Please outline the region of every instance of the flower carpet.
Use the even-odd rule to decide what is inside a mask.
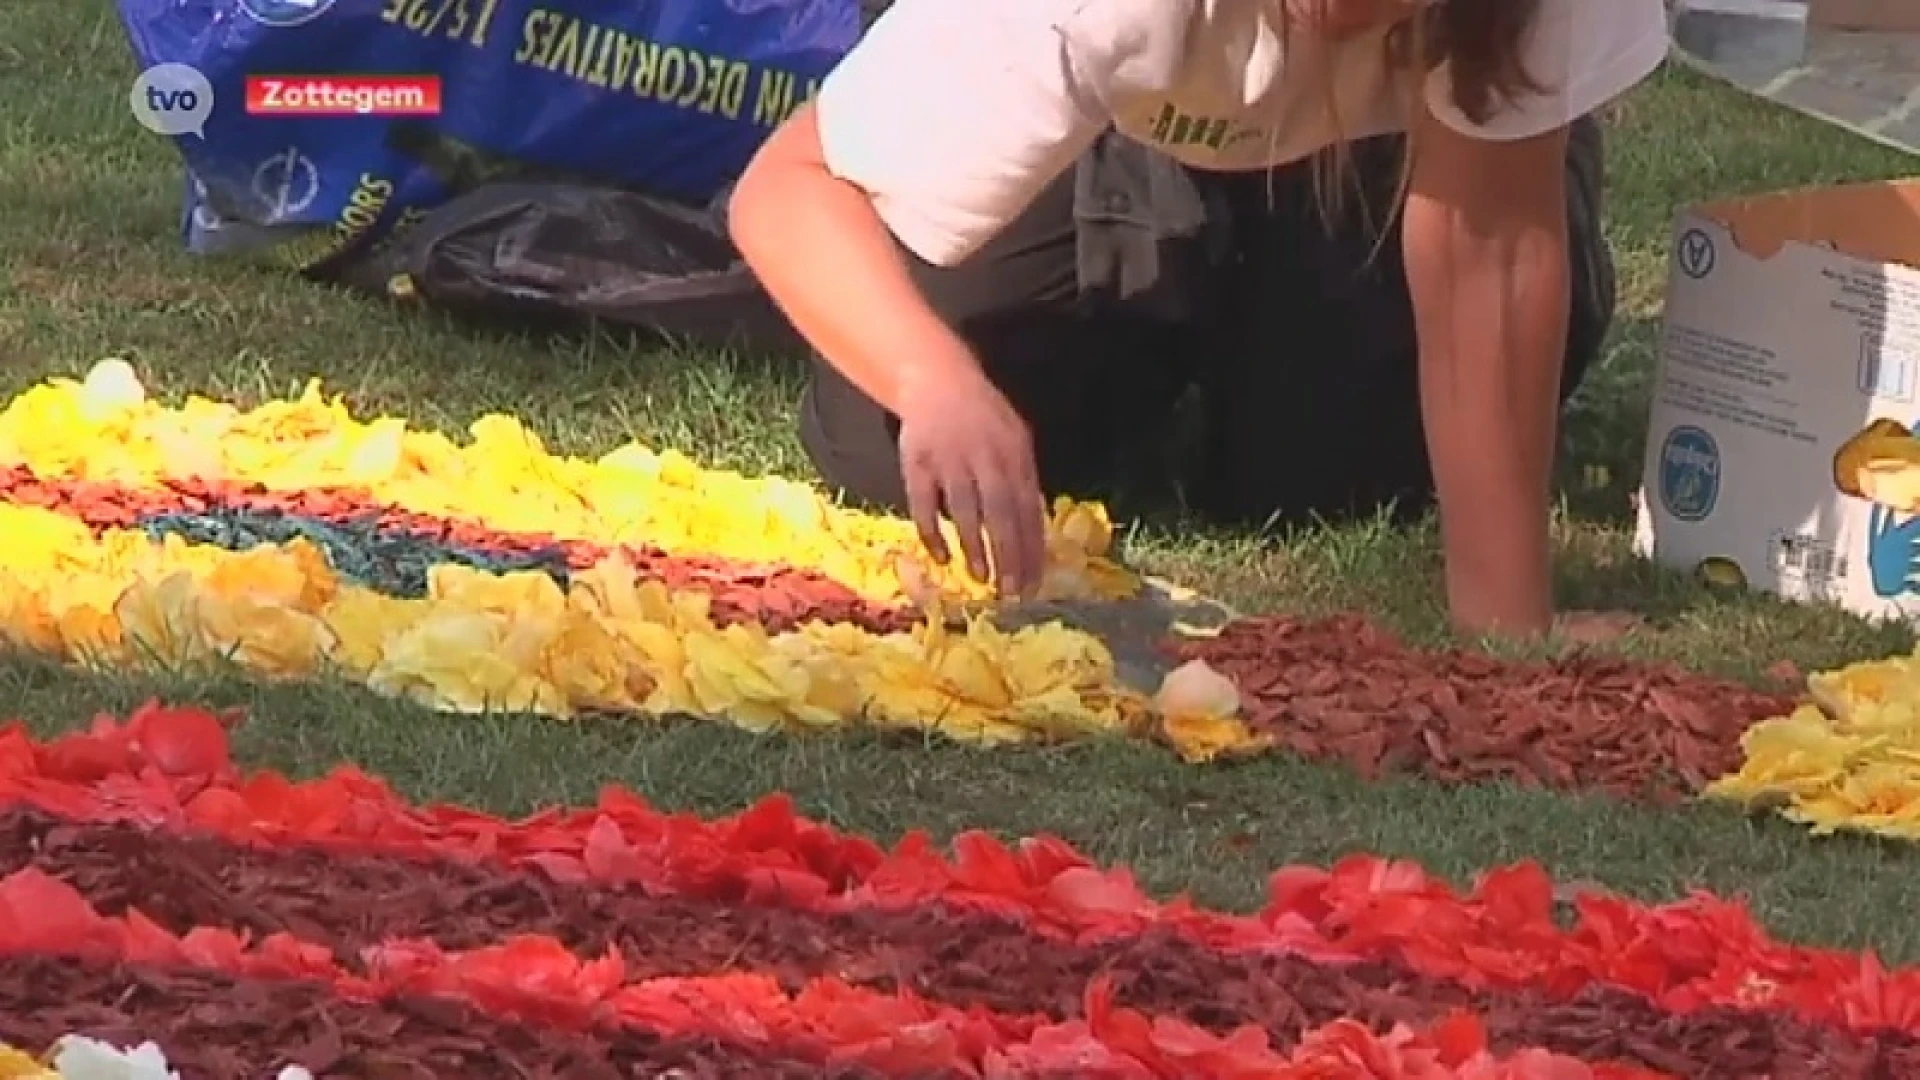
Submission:
[[[1876,661],[1763,691],[1677,669],[1583,655],[1533,665],[1407,648],[1358,618],[1253,617],[1149,645],[1182,665],[1155,688],[1122,677],[1115,642],[1067,621],[1004,622],[985,584],[925,559],[910,522],[840,507],[808,484],[702,468],[681,454],[629,445],[593,461],[554,455],[511,417],[483,417],[464,444],[387,416],[363,421],[317,389],[248,410],[196,397],[175,408],[152,402],[128,365],[107,361],[82,380],[54,380],[18,396],[0,415],[0,641],[78,663],[120,667],[232,664],[267,679],[344,678],[441,710],[705,717],[762,732],[811,732],[863,725],[927,733],[983,745],[1098,736],[1157,738],[1194,762],[1272,749],[1347,762],[1366,775],[1412,771],[1449,783],[1493,779],[1657,801],[1706,795],[1782,812],[1817,828],[1920,835],[1920,679],[1907,659]],[[1145,592],[1142,579],[1115,560],[1113,529],[1101,507],[1061,500],[1050,523],[1044,601],[1088,611],[1126,605]]]
[[[1058,839],[906,838],[892,849],[799,817],[782,796],[720,821],[658,812],[629,790],[515,822],[461,807],[413,805],[350,765],[310,782],[239,770],[229,755],[228,720],[197,708],[153,706],[47,742],[0,729],[0,1080],[361,1076],[998,1077],[1568,1080],[1920,1075],[1920,972],[1773,941],[1739,904],[1705,895],[1658,907],[1559,886],[1531,863],[1491,870],[1464,894],[1415,866],[1369,856],[1273,874],[1265,907],[1240,915],[1150,899],[1123,868],[1099,867]],[[1781,810],[1820,829],[1909,830],[1919,674],[1901,658],[1760,688],[1584,653],[1532,664],[1406,647],[1363,619],[1248,617],[1151,642],[1166,664],[1152,687],[1124,676],[1102,620],[1015,619],[960,570],[926,564],[909,523],[841,508],[805,484],[705,470],[680,455],[627,447],[592,462],[554,456],[511,418],[484,418],[463,444],[383,418],[363,422],[317,392],[248,410],[196,398],[175,409],[153,403],[124,364],[26,392],[0,416],[0,640],[74,663],[121,668],[231,664],[262,680],[342,678],[446,712],[519,710],[553,718],[689,716],[795,735],[867,724],[983,745],[1106,736],[1157,739],[1193,762],[1273,750],[1457,783],[1493,779],[1656,802],[1708,795]],[[1100,507],[1061,501],[1050,521],[1046,611],[1118,611],[1149,588],[1113,554],[1113,529]]]
[[[720,821],[660,813],[626,790],[607,790],[596,805],[510,822],[458,807],[410,805],[376,779],[347,768],[306,782],[236,770],[221,720],[202,710],[156,706],[44,743],[10,727],[0,737],[0,1037],[20,1052],[0,1059],[0,1076],[162,1076],[166,1067],[191,1077],[435,1075],[628,1076],[1475,1078],[1874,1077],[1920,1075],[1920,970],[1886,970],[1868,956],[1799,948],[1770,939],[1739,906],[1705,896],[1654,908],[1600,893],[1575,896],[1571,923],[1555,918],[1563,892],[1532,864],[1492,871],[1462,894],[1409,865],[1356,856],[1329,870],[1294,868],[1274,873],[1264,908],[1240,916],[1148,899],[1123,869],[1098,867],[1060,841],[1039,837],[1008,847],[984,835],[961,835],[946,852],[913,835],[890,850],[800,817],[779,797]]]

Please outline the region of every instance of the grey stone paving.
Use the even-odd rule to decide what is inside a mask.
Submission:
[[[1910,152],[1920,153],[1920,34],[1844,32],[1805,27],[1803,4],[1776,0],[1680,0],[1674,14],[1676,54],[1681,61],[1756,94]]]

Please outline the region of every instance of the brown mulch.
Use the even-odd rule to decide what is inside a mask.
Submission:
[[[1366,777],[1415,772],[1443,782],[1510,781],[1526,786],[1606,792],[1615,796],[1666,802],[1690,797],[1714,779],[1740,766],[1740,735],[1758,720],[1791,712],[1796,695],[1771,693],[1667,665],[1649,665],[1582,651],[1549,663],[1508,662],[1469,650],[1418,651],[1358,615],[1314,620],[1268,617],[1235,621],[1217,638],[1177,646],[1181,659],[1200,659],[1238,684],[1249,724],[1285,749],[1308,758],[1345,761]]]
[[[1612,1060],[1698,1078],[1920,1076],[1920,1044],[1898,1034],[1869,1037],[1805,1023],[1780,1014],[1713,1010],[1673,1017],[1632,993],[1593,987],[1569,1002],[1528,991],[1476,992],[1387,963],[1332,967],[1289,956],[1217,953],[1167,932],[1089,946],[1036,935],[1009,921],[939,909],[826,916],[767,906],[734,906],[644,895],[636,890],[557,883],[535,874],[446,862],[237,847],[210,837],[143,831],[127,825],[70,824],[32,811],[0,813],[0,876],[30,866],[73,884],[103,913],[120,914],[131,904],[176,933],[205,924],[264,933],[285,931],[331,948],[350,967],[361,949],[391,938],[426,938],[453,949],[489,945],[512,933],[550,934],[583,955],[618,949],[634,978],[750,971],[772,975],[794,991],[813,978],[832,976],[882,992],[904,987],[950,1005],[1075,1018],[1090,980],[1108,974],[1122,1003],[1224,1032],[1245,1023],[1260,1026],[1283,1048],[1297,1043],[1303,1032],[1346,1016],[1380,1029],[1433,1023],[1460,1006],[1481,1014],[1498,1049],[1538,1046],[1593,1061]],[[7,1015],[61,998],[12,999],[0,984],[0,1035],[9,1034]],[[164,1025],[151,1035],[189,1038]]]
[[[211,973],[89,963],[54,957],[0,957],[0,1040],[15,1046],[42,1047],[71,1032],[129,1048],[151,1040],[160,1046],[173,1069],[194,1080],[266,1080],[288,1065],[302,1065],[316,1076],[424,1080],[460,1077],[520,1077],[553,1080],[618,1080],[631,1077],[672,1077],[680,1080],[875,1080],[875,1074],[707,1039],[667,1039],[634,1030],[590,1032],[505,1023],[452,1000],[403,998],[371,1003],[346,1001],[318,982],[227,977]]]

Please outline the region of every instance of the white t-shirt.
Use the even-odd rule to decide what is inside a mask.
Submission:
[[[1384,71],[1384,29],[1334,43],[1295,31],[1283,47],[1271,0],[898,0],[824,82],[815,104],[826,163],[835,174],[869,192],[881,217],[904,245],[931,264],[949,266],[962,260],[1015,217],[1110,126],[1196,168],[1249,171],[1298,161],[1338,141],[1405,130],[1407,105]],[[1649,75],[1667,55],[1668,27],[1663,0],[1543,0],[1524,52],[1524,69],[1544,91],[1504,103],[1485,125],[1474,125],[1454,107],[1445,67],[1433,72],[1423,91],[1437,119],[1460,131],[1494,140],[1522,139],[1553,130],[1605,104]]]

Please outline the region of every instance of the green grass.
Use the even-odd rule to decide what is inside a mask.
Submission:
[[[1453,876],[1514,858],[1538,857],[1560,874],[1661,898],[1698,886],[1750,895],[1767,921],[1794,937],[1879,948],[1890,956],[1920,960],[1920,925],[1909,914],[1920,885],[1920,859],[1908,848],[1850,839],[1815,841],[1794,828],[1709,807],[1663,812],[1494,787],[1447,789],[1416,782],[1364,785],[1342,771],[1277,759],[1220,769],[1189,769],[1150,749],[1112,745],[987,753],[871,739],[757,739],[709,724],[562,725],[517,717],[446,718],[349,688],[91,678],[29,658],[0,661],[0,707],[52,732],[158,693],[250,709],[240,746],[249,761],[308,775],[347,759],[388,776],[411,794],[511,811],[590,796],[604,782],[626,782],[666,805],[718,812],[784,788],[816,815],[890,839],[909,828],[1060,832],[1105,858],[1131,861],[1150,885],[1232,905],[1256,901],[1268,868],[1366,850],[1417,859]],[[126,356],[167,397],[194,390],[254,403],[321,376],[360,409],[399,412],[422,424],[456,430],[490,409],[519,412],[559,451],[596,452],[631,437],[692,450],[706,461],[749,470],[809,471],[787,425],[798,387],[793,374],[767,364],[648,350],[620,336],[505,335],[468,330],[439,317],[326,291],[254,265],[191,259],[177,250],[177,172],[170,148],[133,125],[124,103],[133,68],[106,0],[9,0],[0,39],[0,392],[11,394],[52,374],[77,374],[105,355]],[[1895,175],[1913,165],[1886,151],[1675,72],[1661,76],[1616,111],[1611,148],[1611,227],[1624,281],[1620,331],[1570,424],[1562,588],[1570,604],[1645,609],[1661,624],[1635,651],[1747,676],[1784,657],[1811,669],[1911,646],[1910,635],[1823,611],[1713,594],[1631,558],[1625,524],[1627,487],[1637,475],[1668,224],[1677,205],[1698,199],[1806,183]],[[1359,528],[1276,541],[1144,531],[1130,539],[1147,563],[1257,610],[1365,610],[1422,639],[1440,635],[1432,535]]]

